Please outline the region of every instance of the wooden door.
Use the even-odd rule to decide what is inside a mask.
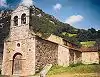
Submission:
[[[15,56],[13,58],[13,75],[20,75],[22,70],[22,55],[20,54],[15,54]]]

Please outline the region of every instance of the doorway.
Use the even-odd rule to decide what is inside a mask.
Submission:
[[[20,75],[22,70],[22,54],[18,53],[17,53],[13,56],[13,60],[12,73],[14,75]]]

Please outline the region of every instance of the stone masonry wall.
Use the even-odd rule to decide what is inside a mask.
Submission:
[[[82,55],[82,53],[81,52],[76,50],[70,49],[69,53],[70,57],[69,55],[69,60],[70,64],[72,64],[81,63]]]
[[[64,66],[66,66],[64,67],[69,66],[69,48],[65,46],[59,45],[58,48],[58,65]]]
[[[81,63],[82,59],[82,52],[80,51],[74,51],[75,56],[74,57],[74,63],[76,64],[77,63]]]
[[[69,64],[73,64],[74,62],[74,51],[70,49],[69,52]]]
[[[91,64],[95,63],[99,64],[99,56],[98,52],[82,52],[82,63],[85,64]]]
[[[12,66],[13,62],[13,56],[17,53],[23,54],[22,55],[22,59],[21,57],[22,65],[22,70],[20,75],[23,76],[31,75],[35,74],[35,39],[33,38],[27,38],[29,39],[20,40],[20,39],[16,41],[11,41],[3,43],[5,44],[4,49],[3,58],[3,62],[2,75],[12,75],[12,74],[13,64]],[[19,42],[20,46],[18,47],[17,45]]]
[[[38,37],[36,37],[36,46],[35,59],[36,60],[35,63],[36,65],[35,66],[36,72],[40,72],[38,71],[40,70],[47,64],[53,64],[53,65],[57,64],[58,54],[58,45],[49,41],[44,40]]]
[[[11,19],[11,23],[9,37],[7,38],[10,38],[6,40],[14,40],[25,39],[29,37],[28,34],[29,36],[29,13],[30,15],[29,10],[28,8],[23,6],[19,6],[17,9],[12,12]],[[22,14],[26,14],[26,24],[22,24],[21,22],[21,18]],[[18,16],[18,24],[16,27],[14,24],[14,17],[17,16]]]

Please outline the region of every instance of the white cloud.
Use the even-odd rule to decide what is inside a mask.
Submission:
[[[6,0],[0,0],[0,7],[7,7],[7,3]]]
[[[74,24],[83,20],[85,18],[83,16],[79,15],[74,15],[70,16],[67,20],[66,18],[65,23],[72,24]]]
[[[26,6],[28,6],[28,7],[33,5],[33,1],[31,0],[22,0],[22,4]]]
[[[59,3],[57,3],[57,4],[53,6],[53,9],[56,11],[60,10],[62,7],[63,6]]]

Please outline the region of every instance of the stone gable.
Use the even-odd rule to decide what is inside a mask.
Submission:
[[[28,10],[29,8],[23,5],[19,5],[12,13],[14,13],[22,11]]]

